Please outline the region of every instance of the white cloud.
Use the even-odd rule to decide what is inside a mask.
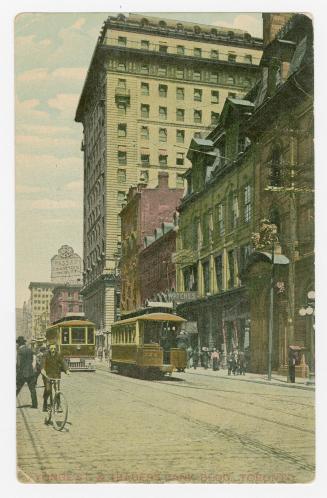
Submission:
[[[247,31],[253,36],[262,37],[262,22],[259,18],[255,17],[250,14],[239,14],[234,18],[232,22],[220,21],[222,20],[217,20],[214,24],[218,26],[234,29],[238,29],[242,30]]]
[[[67,80],[84,81],[86,75],[87,69],[86,67],[60,67],[50,72],[47,68],[34,68],[23,72],[17,76],[17,81],[23,83],[32,83],[42,82],[46,81],[48,85],[52,83]]]
[[[47,210],[68,209],[81,208],[80,204],[74,201],[70,200],[58,200],[44,199],[40,199],[31,202],[31,208],[34,209]]]
[[[27,123],[38,122],[46,120],[46,122],[49,118],[49,114],[43,110],[39,110],[38,107],[41,101],[35,98],[33,99],[21,100],[18,98],[16,98],[15,107],[15,112],[17,124],[20,122]]]
[[[17,80],[20,82],[28,83],[30,82],[43,81],[47,79],[48,77],[48,70],[44,68],[36,68],[26,71],[25,71],[17,76]]]
[[[48,100],[48,105],[52,108],[59,110],[63,115],[74,117],[79,98],[79,94],[71,94],[59,93],[55,97]]]
[[[69,134],[75,133],[75,127],[64,126],[42,125],[33,125],[29,123],[23,123],[25,124],[20,124],[19,129],[19,135],[27,135],[29,134],[38,136],[42,135],[49,136],[57,135],[58,136],[62,135],[66,136]]]
[[[69,157],[64,157],[62,158],[54,155],[48,154],[27,154],[18,153],[16,156],[16,166],[18,170],[31,169],[35,171],[41,169],[44,175],[46,170],[54,169],[58,171],[58,174],[62,174],[67,171],[82,171],[83,163],[82,158],[77,157],[73,156]]]
[[[87,68],[85,67],[61,67],[63,68],[58,68],[51,73],[50,77],[63,80],[66,79],[71,80],[84,81],[87,72]]]
[[[81,29],[84,24],[85,24],[86,20],[85,18],[80,18],[76,20],[73,24],[70,29],[79,29],[77,30]]]
[[[16,135],[16,144],[20,146],[25,146],[25,147],[38,149],[40,151],[45,150],[49,153],[49,149],[62,150],[69,147],[78,149],[79,140],[76,140],[67,138],[45,137],[40,137],[36,135]]]
[[[83,182],[80,178],[80,180],[73,181],[66,184],[65,189],[72,192],[78,192],[78,193],[82,192],[83,186]]]
[[[21,185],[16,185],[16,193],[28,193],[26,194],[33,193],[37,193],[43,191],[44,191],[44,189],[40,187],[27,185],[23,185],[19,184]]]

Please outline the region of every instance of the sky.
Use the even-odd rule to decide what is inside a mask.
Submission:
[[[82,257],[82,218],[83,158],[80,146],[82,135],[82,125],[74,122],[75,111],[99,32],[103,22],[110,13],[24,13],[15,17],[15,103],[16,137],[15,153],[16,157],[16,306],[20,307],[29,296],[28,286],[30,281],[50,281],[50,260],[62,244],[69,244]],[[262,37],[262,19],[260,13],[171,13],[151,14],[188,21],[244,29],[256,36]]]

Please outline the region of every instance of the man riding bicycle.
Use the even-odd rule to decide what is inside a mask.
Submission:
[[[70,373],[68,367],[62,355],[58,352],[55,344],[50,344],[48,353],[45,354],[42,360],[42,366],[41,373],[44,377],[45,381],[45,385],[43,397],[43,412],[47,412],[47,400],[51,393],[51,384],[49,379],[61,379],[61,372],[64,371],[68,376]]]

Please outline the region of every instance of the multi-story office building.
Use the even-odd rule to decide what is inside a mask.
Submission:
[[[84,179],[84,299],[86,315],[101,327],[108,329],[115,318],[115,307],[118,303],[117,290],[119,280],[117,267],[120,254],[120,219],[118,214],[128,188],[141,182],[156,187],[159,171],[169,170],[169,187],[183,187],[183,173],[190,164],[186,156],[187,147],[192,137],[208,131],[217,121],[226,97],[243,96],[256,80],[261,56],[262,41],[243,31],[131,14],[127,18],[123,15],[111,16],[105,21],[96,45],[76,114],[76,121],[83,123]]]
[[[30,292],[30,304],[31,322],[31,326],[32,338],[36,338],[44,333],[46,328],[50,322],[50,303],[53,294],[53,290],[57,284],[46,282],[31,282],[29,286]]]

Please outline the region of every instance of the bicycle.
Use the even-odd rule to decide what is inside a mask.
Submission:
[[[67,421],[68,415],[68,404],[66,398],[60,390],[60,379],[48,378],[47,379],[50,383],[50,403],[48,406],[48,412],[45,419],[45,424],[48,425],[52,422],[55,430],[59,431],[63,430]]]

